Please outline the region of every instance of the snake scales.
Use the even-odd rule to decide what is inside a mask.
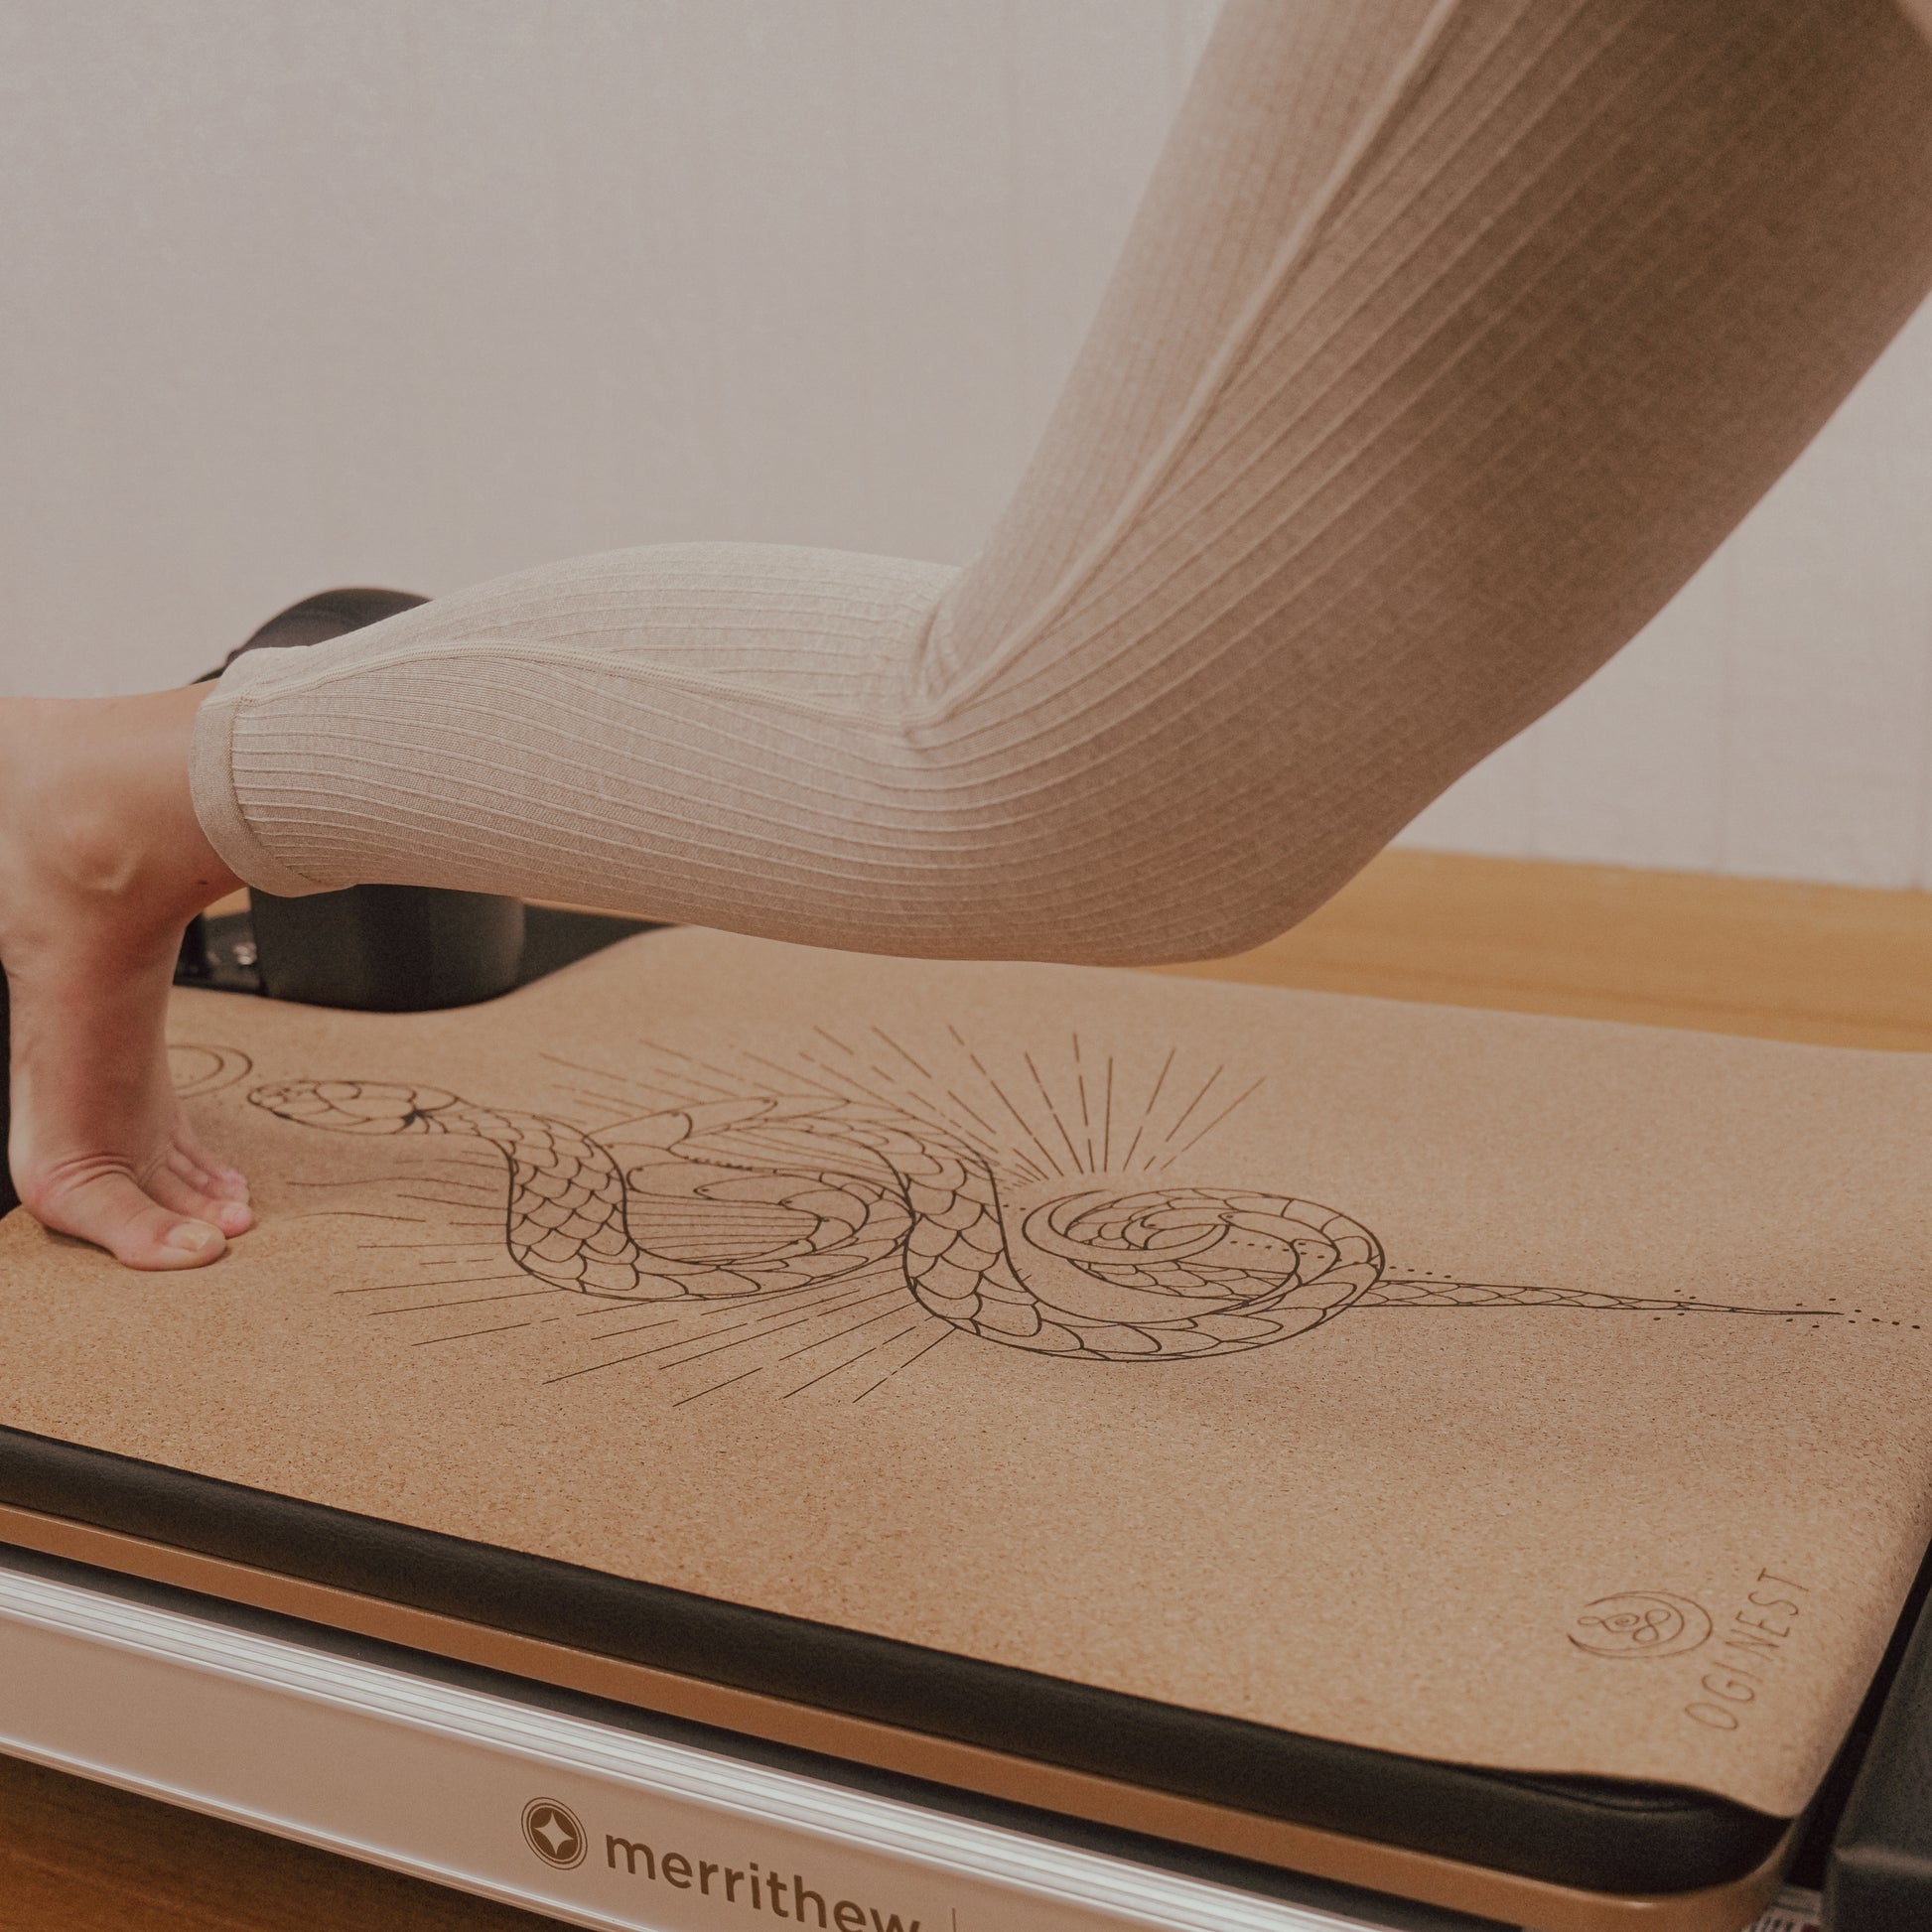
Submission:
[[[1183,1185],[1066,1192],[1024,1211],[1015,1241],[992,1165],[972,1147],[882,1106],[819,1097],[775,1095],[682,1105],[626,1125],[621,1143],[543,1115],[480,1106],[447,1091],[397,1082],[326,1080],[265,1085],[249,1095],[252,1103],[294,1124],[356,1136],[461,1136],[493,1146],[505,1164],[504,1241],[515,1266],[553,1288],[620,1300],[711,1302],[790,1292],[894,1263],[923,1311],[977,1338],[1045,1354],[1113,1362],[1197,1357],[1247,1350],[1306,1332],[1350,1308],[1527,1307],[1743,1312],[1721,1305],[1564,1289],[1389,1279],[1377,1237],[1344,1213],[1293,1195]]]

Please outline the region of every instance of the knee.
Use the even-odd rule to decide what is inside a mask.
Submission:
[[[1314,868],[1291,841],[1264,851],[1250,832],[1172,830],[1159,839],[1127,839],[1110,848],[1049,821],[1029,841],[1026,858],[1006,869],[999,885],[968,913],[980,956],[1024,957],[1056,963],[1122,967],[1178,964],[1223,958],[1253,950],[1286,932],[1324,901],[1355,868]]]

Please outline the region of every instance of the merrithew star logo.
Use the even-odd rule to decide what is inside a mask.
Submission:
[[[523,1835],[531,1850],[549,1865],[563,1870],[583,1863],[587,1848],[587,1837],[581,1821],[567,1806],[547,1798],[537,1798],[526,1805],[522,1815]]]

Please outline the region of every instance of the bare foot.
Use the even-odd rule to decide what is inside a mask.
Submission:
[[[47,1227],[98,1244],[135,1269],[172,1269],[207,1264],[252,1224],[244,1179],[202,1150],[185,1123],[169,1079],[165,1037],[166,1006],[181,930],[197,911],[239,885],[207,844],[191,809],[187,753],[196,711],[211,686],[119,700],[0,700],[0,958],[11,990],[11,1167],[23,1204]]]

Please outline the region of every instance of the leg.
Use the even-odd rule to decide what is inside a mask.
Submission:
[[[309,653],[244,658],[223,682],[198,733],[196,798],[207,833],[235,871],[280,892],[386,879],[576,897],[677,919],[870,951],[1120,961],[1206,955],[1258,942],[1315,906],[1452,778],[1571,690],[1652,616],[1801,449],[1932,283],[1932,53],[1886,0],[1236,0],[1217,28],[1087,349],[1011,510],[968,572],[775,546],[684,545],[584,559],[485,584]]]
[[[0,945],[10,990],[13,1109],[10,1162],[24,1204],[49,1227],[100,1243],[132,1267],[179,1268],[209,1261],[250,1224],[244,1181],[202,1152],[182,1122],[169,1081],[163,1026],[168,988],[182,927],[196,910],[237,884],[208,846],[192,814],[186,782],[187,742],[206,686],[149,698],[70,703],[0,703]]]
[[[968,572],[805,549],[688,544],[581,560],[486,584],[312,650],[241,658],[197,720],[192,793],[201,828],[232,873],[282,893],[384,880],[561,897],[815,943],[914,954],[1121,961],[1209,955],[1253,943],[1310,911],[1453,777],[1571,689],[1645,622],[1782,471],[1932,285],[1932,57],[1888,0],[1235,0],[1216,31],[1087,349],[1009,515]]]

